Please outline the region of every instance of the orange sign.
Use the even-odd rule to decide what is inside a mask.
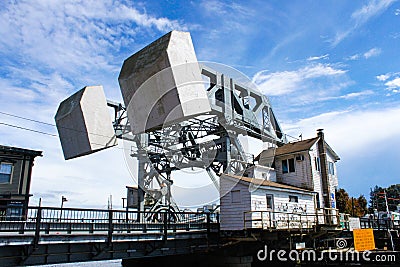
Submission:
[[[375,243],[374,238],[373,229],[354,229],[353,231],[354,245],[355,250],[357,251],[374,250],[375,248]]]

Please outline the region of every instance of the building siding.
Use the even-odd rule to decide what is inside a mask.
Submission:
[[[243,184],[228,178],[221,178],[220,187],[220,230],[239,230],[243,229],[244,225],[244,219],[243,221],[245,211],[251,210],[251,204],[250,206],[251,199],[248,185]],[[241,198],[240,202],[236,203],[237,202],[232,203],[232,197],[231,192],[239,189]]]
[[[305,151],[302,153],[296,153],[296,155],[302,155],[304,158],[304,160],[296,160],[295,154],[276,157],[275,165],[276,171],[277,181],[285,184],[292,185],[296,187],[307,189],[313,189],[312,183],[309,177],[310,177],[308,166],[309,166],[308,155]],[[295,167],[295,172],[283,173],[282,168],[282,160],[286,160],[288,159],[294,159]]]
[[[267,211],[266,195],[268,194],[273,195],[274,207],[275,214],[271,215],[271,219],[277,226],[285,224],[289,213],[315,214],[314,194],[310,192],[303,192],[295,190],[288,190],[269,187],[259,187],[253,191],[249,192],[249,184],[232,180],[228,178],[222,178],[220,183],[221,187],[220,210],[220,224],[221,230],[240,230],[244,228],[245,224],[244,225],[245,212],[253,211],[245,216],[247,220],[259,220],[261,217],[261,212],[256,211]],[[239,189],[241,193],[241,201],[232,203],[231,192]],[[298,203],[289,202],[289,196],[298,196]],[[250,223],[252,228],[257,228],[261,226],[261,221]],[[250,225],[246,223],[246,227],[250,227]],[[263,218],[269,220],[269,218],[265,217]],[[267,212],[265,216],[269,216]]]

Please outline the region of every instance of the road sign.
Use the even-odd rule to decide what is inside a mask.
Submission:
[[[375,243],[374,238],[373,229],[354,229],[353,231],[354,245],[355,250],[357,251],[374,250],[375,248]]]

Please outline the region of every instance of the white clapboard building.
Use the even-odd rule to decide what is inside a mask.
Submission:
[[[226,174],[222,174],[220,181],[220,216],[221,230],[239,230],[247,228],[273,228],[310,227],[318,219],[316,215],[323,210],[334,212],[336,205],[335,194],[338,184],[337,172],[335,163],[339,160],[338,156],[325,141],[323,132],[319,129],[317,137],[292,143],[285,144],[279,147],[263,150],[255,159],[255,164],[247,169],[245,173],[241,176]],[[323,215],[319,220],[325,220]]]

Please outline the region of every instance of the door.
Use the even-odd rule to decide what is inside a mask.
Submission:
[[[268,213],[267,211],[264,217],[264,223],[270,227],[273,227],[274,225],[274,198],[273,194],[266,194],[266,206]]]

